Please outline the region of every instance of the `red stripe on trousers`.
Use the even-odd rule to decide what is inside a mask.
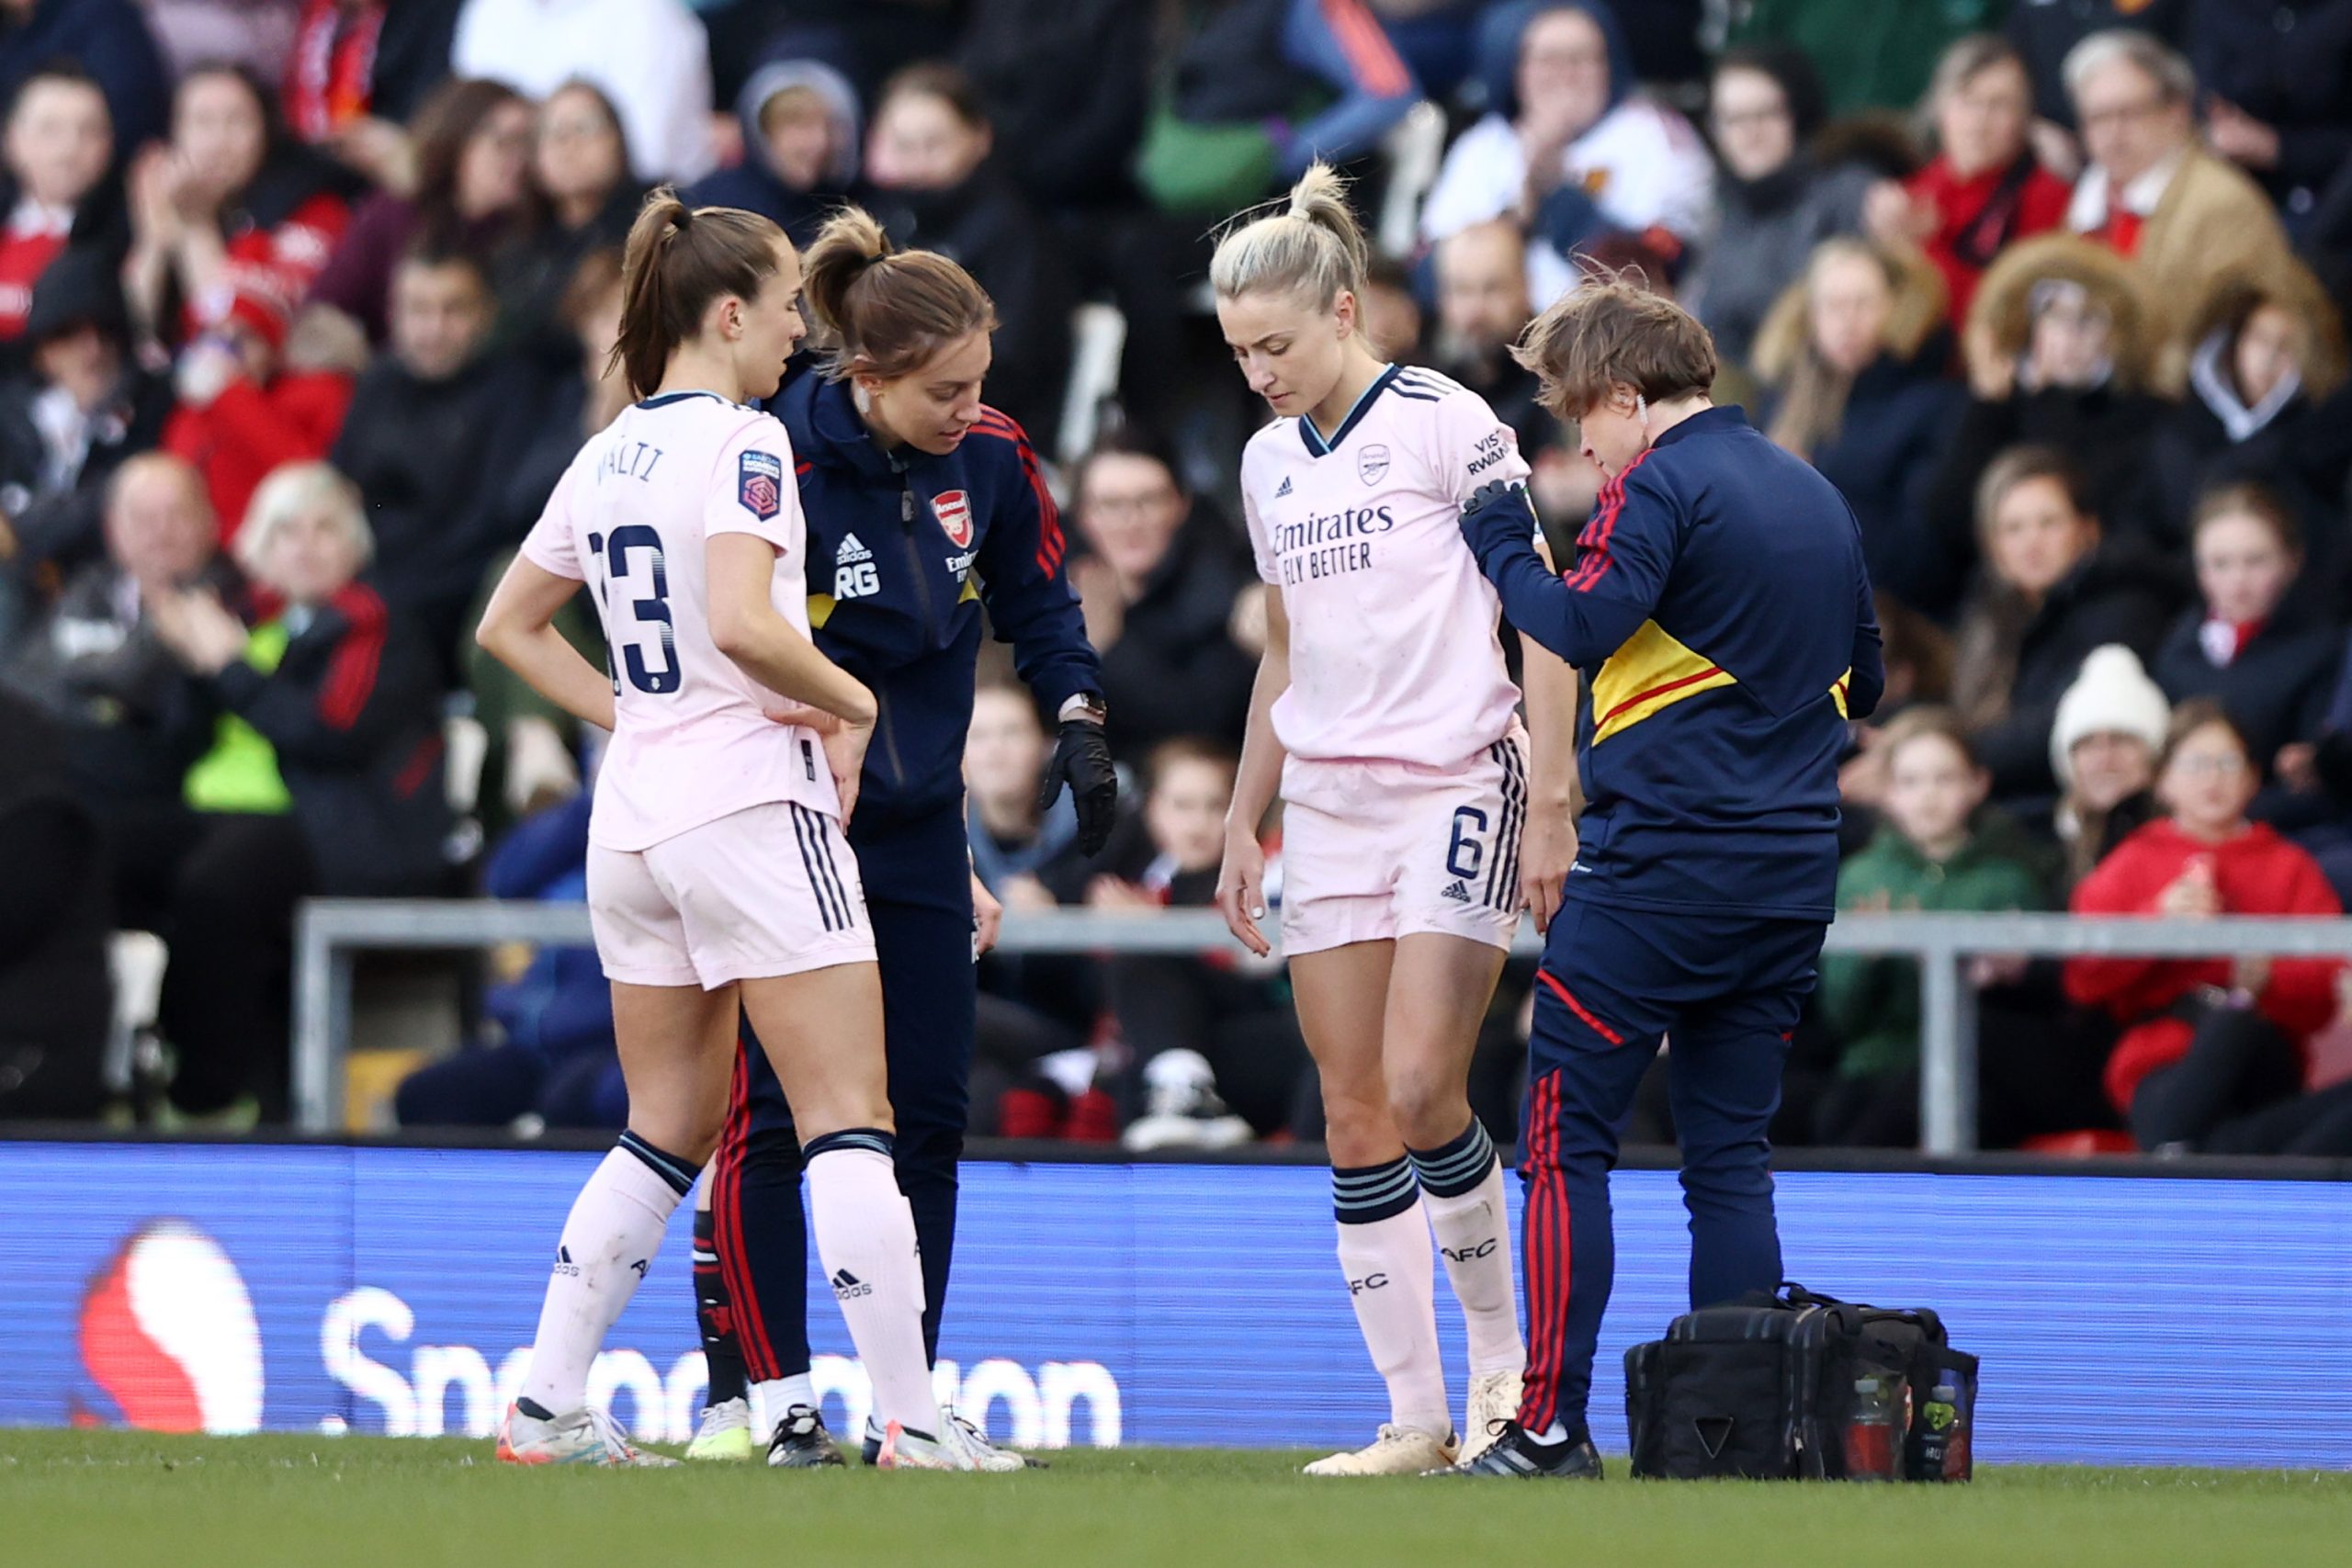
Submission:
[[[740,1351],[750,1382],[768,1382],[781,1375],[752,1277],[741,1226],[741,1174],[748,1136],[749,1111],[749,1073],[738,1038],[738,1060],[730,1081],[729,1108],[713,1180],[714,1245],[728,1286]]]
[[[1540,982],[1547,986],[1577,1018],[1612,1046],[1623,1044],[1623,1037],[1597,1018],[1577,1000],[1558,979],[1540,967],[1536,976]]]
[[[1529,1142],[1532,1181],[1524,1224],[1528,1253],[1527,1273],[1530,1296],[1530,1352],[1519,1416],[1522,1427],[1536,1433],[1549,1427],[1555,1404],[1566,1308],[1565,1264],[1552,1212],[1557,1201],[1558,1077],[1556,1070],[1539,1082]]]
[[[1560,1377],[1566,1352],[1566,1334],[1573,1293],[1571,1219],[1561,1157],[1561,1120],[1559,1078],[1555,1073],[1550,1100],[1550,1133],[1544,1181],[1553,1275],[1553,1325],[1549,1360],[1543,1382],[1544,1402],[1538,1433],[1549,1427],[1558,1416]]]
[[[1544,1339],[1548,1323],[1546,1279],[1543,1265],[1534,1187],[1540,1161],[1539,1148],[1544,1099],[1550,1079],[1537,1079],[1530,1089],[1521,1169],[1528,1181],[1528,1200],[1522,1214],[1523,1278],[1527,1300],[1527,1364],[1523,1373],[1521,1405],[1516,1416],[1523,1419],[1537,1376],[1536,1369],[1544,1358]]]

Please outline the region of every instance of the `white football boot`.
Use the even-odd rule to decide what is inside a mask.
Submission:
[[[707,1406],[702,1414],[698,1428],[684,1455],[688,1461],[748,1462],[754,1457],[755,1448],[751,1428],[749,1399],[740,1397]]]
[[[944,1410],[941,1435],[929,1438],[907,1429],[898,1422],[889,1423],[875,1462],[877,1468],[998,1472],[1018,1472],[1030,1466],[1021,1454],[995,1447],[971,1424],[951,1411]]]
[[[1507,1422],[1516,1418],[1522,1390],[1522,1376],[1518,1370],[1503,1370],[1473,1376],[1469,1388],[1467,1416],[1467,1435],[1461,1446],[1460,1462],[1466,1463],[1476,1459],[1495,1442]]]
[[[1363,1449],[1333,1454],[1306,1465],[1302,1473],[1316,1476],[1419,1475],[1430,1470],[1453,1466],[1458,1454],[1458,1442],[1451,1433],[1442,1440],[1422,1430],[1382,1423],[1374,1441]]]
[[[527,1465],[582,1464],[613,1466],[670,1467],[679,1465],[680,1461],[636,1448],[605,1410],[584,1408],[559,1416],[538,1418],[511,1404],[499,1435],[496,1455],[500,1462]]]

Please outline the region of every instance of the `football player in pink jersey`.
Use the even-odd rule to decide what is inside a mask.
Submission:
[[[554,703],[614,734],[592,807],[587,890],[597,950],[614,993],[615,1030],[630,1100],[629,1127],[579,1195],[564,1226],[526,1373],[500,1433],[498,1458],[517,1463],[673,1464],[637,1450],[584,1393],[593,1359],[657,1253],[669,1218],[712,1153],[727,1108],[740,1006],[755,1022],[801,1130],[816,1244],[885,1420],[884,1466],[951,1470],[1020,1468],[1018,1458],[976,1449],[936,1406],[921,1328],[923,1292],[910,1213],[893,1173],[880,987],[856,863],[842,839],[877,706],[868,688],[824,658],[810,641],[806,603],[806,533],[785,428],[750,403],[773,394],[803,333],[799,258],[776,224],[738,209],[688,209],[666,189],[647,199],[626,245],[623,321],[614,353],[639,399],[577,456],[485,612],[479,641]],[[593,591],[612,657],[609,679],[577,655],[551,622],[584,581]],[[786,720],[795,703],[838,720],[826,735]]]
[[[1364,340],[1359,310],[1368,253],[1337,175],[1318,164],[1295,186],[1285,210],[1233,227],[1220,240],[1210,270],[1221,324],[1240,369],[1277,417],[1248,444],[1240,479],[1249,534],[1268,593],[1268,631],[1227,829],[1218,901],[1234,933],[1255,953],[1269,952],[1260,825],[1278,791],[1284,804],[1282,931],[1302,1028],[1321,1076],[1340,1262],[1362,1332],[1390,1392],[1391,1417],[1369,1446],[1315,1461],[1310,1475],[1419,1473],[1478,1452],[1515,1411],[1524,1355],[1515,1300],[1503,1179],[1494,1145],[1467,1101],[1468,1062],[1523,908],[1547,922],[1573,860],[1574,672],[1539,647],[1525,648],[1530,727],[1521,726],[1499,638],[1499,602],[1459,537],[1459,507],[1483,483],[1528,474],[1512,433],[1478,396],[1434,372],[1384,364]],[[1435,1329],[1431,1233],[1467,1321],[1471,1371],[1465,1441],[1456,1434]]]

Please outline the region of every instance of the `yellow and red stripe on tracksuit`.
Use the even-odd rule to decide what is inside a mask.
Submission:
[[[1464,530],[1511,623],[1587,675],[1577,756],[1586,799],[1578,855],[1540,967],[1522,1149],[1530,1353],[1521,1423],[1582,1433],[1594,1347],[1614,1264],[1606,1180],[1631,1098],[1666,1034],[1673,1035],[1673,1100],[1691,1220],[1693,1305],[1777,1285],[1781,1269],[1765,1132],[1778,1101],[1781,1068],[1835,903],[1838,768],[1851,719],[1872,712],[1883,683],[1880,642],[1857,525],[1842,496],[1806,464],[1759,436],[1736,408],[1709,408],[1673,426],[1605,487],[1569,570],[1555,577],[1533,553],[1522,495],[1496,496],[1464,518]]]

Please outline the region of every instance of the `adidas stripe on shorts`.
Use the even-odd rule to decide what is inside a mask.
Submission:
[[[606,977],[624,984],[716,987],[738,980],[783,976],[843,964],[875,961],[876,951],[855,859],[834,818],[793,802],[773,802],[746,808],[669,838],[639,852],[590,847],[587,864],[587,893],[596,949]]]
[[[1292,956],[1362,942],[1442,931],[1508,948],[1520,922],[1519,853],[1528,805],[1528,746],[1524,729],[1514,723],[1511,732],[1457,770],[1437,770],[1392,761],[1287,760],[1283,778],[1282,928],[1283,949]]]

